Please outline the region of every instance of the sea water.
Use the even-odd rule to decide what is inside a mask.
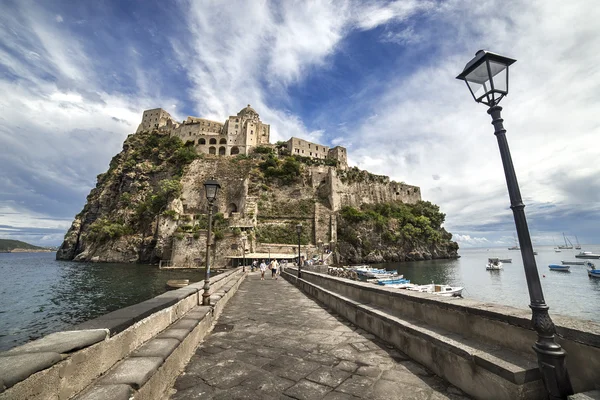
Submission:
[[[463,297],[481,301],[506,305],[529,310],[529,294],[520,251],[511,251],[505,248],[491,248],[463,249],[459,250],[460,258],[455,260],[439,260],[412,262],[376,264],[372,266],[392,270],[396,270],[412,283],[422,284],[437,283],[464,287]],[[562,250],[557,254],[552,246],[535,246],[538,253],[535,258],[546,302],[550,309],[551,315],[560,314],[600,322],[600,279],[588,277],[585,265],[570,265],[570,272],[552,271],[548,269],[548,264],[561,264],[561,261],[587,261],[574,256],[581,251],[590,251],[600,253],[600,245],[582,245],[583,250]],[[487,258],[511,258],[513,263],[504,263],[502,271],[486,271]],[[589,260],[599,268],[600,260]]]
[[[162,270],[150,265],[82,263],[55,261],[55,253],[0,253],[0,351],[7,349],[56,331],[67,329],[71,326],[127,306],[141,302],[166,291],[166,282],[171,279],[188,279],[193,283],[203,278],[203,271],[178,270]],[[460,259],[381,264],[373,266],[396,270],[414,283],[427,284],[432,282],[464,287],[463,296],[471,299],[507,305],[528,310],[529,298],[520,251],[510,251],[506,248],[479,249],[460,249]],[[540,278],[551,315],[560,314],[600,322],[598,307],[600,300],[600,279],[588,278],[585,266],[573,265],[568,273],[548,270],[548,264],[556,263],[560,264],[561,260],[582,260],[574,258],[579,250],[564,250],[556,254],[551,246],[536,247],[538,254],[536,258]],[[512,258],[512,264],[504,264],[503,271],[485,271],[487,259],[492,257]],[[600,246],[584,246],[582,250],[600,252]],[[599,266],[600,260],[590,260]]]
[[[56,331],[69,329],[70,326],[89,320],[121,308],[147,300],[166,291],[166,282],[171,279],[189,279],[192,283],[203,279],[203,271],[195,270],[159,270],[157,266],[130,264],[111,264],[66,262],[55,260],[55,253],[0,253],[0,351],[7,349]]]

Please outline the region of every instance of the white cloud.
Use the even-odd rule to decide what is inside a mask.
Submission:
[[[55,22],[62,23],[63,21],[63,17],[60,15],[56,15],[55,20],[57,21]]]
[[[469,235],[453,234],[452,240],[458,242],[460,246],[469,247],[479,247],[490,244],[490,242],[487,238],[483,237],[472,237]]]
[[[600,52],[584,50],[600,48],[600,36],[593,32],[600,10],[587,1],[550,4],[546,2],[484,2],[473,8],[471,3],[456,1],[444,3],[443,8],[430,12],[432,20],[418,27],[418,34],[430,39],[444,29],[444,37],[436,37],[437,56],[416,69],[412,75],[389,82],[382,96],[362,105],[378,111],[379,118],[365,122],[347,138],[356,143],[361,138],[362,147],[349,149],[349,156],[361,167],[421,186],[424,198],[439,204],[447,215],[448,230],[494,223],[510,218],[509,201],[497,143],[485,107],[474,103],[464,84],[454,79],[477,49],[484,48],[518,59],[511,69],[510,95],[503,101],[505,125],[515,167],[526,204],[542,204],[548,202],[567,207],[584,204],[584,209],[592,209],[597,201],[599,166],[591,161],[597,158],[600,130],[596,116],[600,114],[600,103],[594,101],[600,76]],[[438,181],[430,179],[441,171],[445,177]],[[549,210],[535,210],[537,215],[544,215]],[[596,189],[585,190],[584,181]],[[574,191],[574,182],[582,182]],[[374,154],[380,160],[373,163]]]
[[[225,8],[217,2],[207,4],[185,3],[186,22],[192,35],[184,41],[175,39],[171,43],[178,53],[178,58],[193,83],[190,93],[196,103],[196,114],[219,120],[240,109],[249,103],[261,114],[261,120],[272,124],[273,140],[282,140],[294,136],[317,141],[321,139],[322,131],[310,131],[294,112],[285,107],[290,103],[286,89],[289,85],[304,79],[314,68],[327,68],[328,58],[338,50],[344,37],[354,29],[367,30],[387,22],[404,20],[417,12],[430,8],[431,2],[411,1],[399,1],[388,3],[353,1],[327,2],[252,2],[236,1]]]

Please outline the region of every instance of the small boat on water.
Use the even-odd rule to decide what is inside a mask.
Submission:
[[[558,253],[559,252],[561,252],[561,250],[557,248],[555,248],[554,251]]]
[[[574,256],[577,258],[592,259],[600,259],[600,254],[593,253],[588,251],[584,251]]]
[[[368,278],[378,278],[391,277],[397,275],[397,271],[390,271],[383,269],[379,269],[370,267],[365,265],[349,267],[349,269],[353,270],[359,275]]]
[[[383,282],[396,280],[401,279],[403,279],[403,275],[399,275],[397,274],[392,276],[380,278],[373,278],[367,279],[368,282],[377,283]]]
[[[404,283],[400,284],[397,284],[385,285],[386,288],[403,289],[411,289],[411,288],[419,286],[419,285],[408,283]]]
[[[575,234],[576,244],[574,248],[578,250],[581,250],[581,246],[576,235]]]
[[[592,263],[588,261],[587,263],[586,261],[586,265],[588,268],[588,277],[593,278],[600,278],[600,269],[596,269],[595,264]]]
[[[488,261],[486,268],[486,270],[491,271],[498,270],[502,270],[503,268],[503,263],[497,258],[489,258]]]
[[[430,293],[446,297],[451,297],[455,296],[457,297],[462,295],[463,287],[454,287],[447,285],[441,285],[432,283],[428,285],[421,285],[414,287],[410,287],[406,289],[410,290],[425,293]]]
[[[563,232],[564,245],[557,245],[558,249],[573,249],[573,245]]]
[[[189,285],[189,280],[187,279],[178,279],[180,280],[174,279],[176,280],[168,280],[166,284],[167,287],[175,289],[176,288],[181,288]]]
[[[584,261],[562,261],[560,262],[564,265],[585,265],[586,262]]]
[[[512,259],[499,259],[500,262],[505,263],[512,263]]]
[[[555,264],[551,264],[547,266],[550,268],[548,269],[555,271],[570,272],[570,266],[568,265],[561,265]]]
[[[401,278],[403,279],[387,280],[385,280],[377,282],[378,285],[386,285],[384,286],[392,285],[405,284],[409,284],[410,282],[410,280],[405,279]]]

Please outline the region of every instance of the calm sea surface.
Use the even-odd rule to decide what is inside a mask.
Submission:
[[[427,284],[432,282],[464,287],[463,296],[482,301],[502,304],[529,310],[529,295],[520,251],[510,251],[506,248],[500,248],[459,250],[461,258],[457,260],[443,260],[378,264],[378,268],[395,269],[412,283]],[[569,272],[550,271],[547,264],[560,264],[562,260],[569,261],[586,261],[575,257],[581,250],[563,250],[559,253],[555,252],[552,246],[535,246],[538,256],[535,256],[546,302],[550,308],[550,314],[560,314],[600,322],[600,279],[588,278],[586,266],[580,265],[572,265]],[[487,258],[511,258],[513,263],[505,263],[502,271],[486,271]],[[600,245],[582,245],[582,251],[600,252]],[[600,268],[600,260],[588,260],[596,264]]]
[[[105,264],[64,262],[55,260],[55,253],[0,253],[0,351],[4,350],[53,332],[66,329],[70,326],[127,306],[149,299],[166,291],[166,282],[170,279],[189,279],[191,283],[203,279],[203,271],[184,271],[158,270],[157,266],[126,264]]]
[[[201,280],[203,271],[180,271],[158,270],[157,266],[122,264],[75,263],[55,261],[55,253],[0,253],[0,351],[96,317],[123,307],[146,300],[164,292],[166,281],[170,279],[188,279],[192,282]],[[494,248],[460,250],[461,259],[387,264],[378,265],[390,269],[396,269],[414,283],[426,284],[431,282],[462,286],[466,289],[463,293],[465,297],[527,309],[529,299],[520,252]],[[571,273],[549,271],[547,265],[565,260],[576,260],[577,250],[564,250],[560,253],[555,253],[552,247],[538,247],[537,261],[545,296],[551,313],[567,315],[599,322],[600,280],[588,278],[585,266],[571,266]],[[512,264],[504,264],[504,270],[499,272],[485,271],[487,257],[512,258]],[[582,250],[600,252],[600,246],[584,246]],[[599,266],[600,260],[591,260]]]

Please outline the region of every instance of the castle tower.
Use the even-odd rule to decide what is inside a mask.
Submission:
[[[143,111],[143,116],[142,121],[138,127],[137,132],[159,128],[167,125],[170,120],[170,125],[175,124],[175,122],[171,116],[168,112],[161,108],[157,108]]]
[[[347,149],[341,146],[337,146],[328,150],[328,158],[334,159],[338,161],[338,167],[343,170],[347,169],[348,166],[347,161]]]

